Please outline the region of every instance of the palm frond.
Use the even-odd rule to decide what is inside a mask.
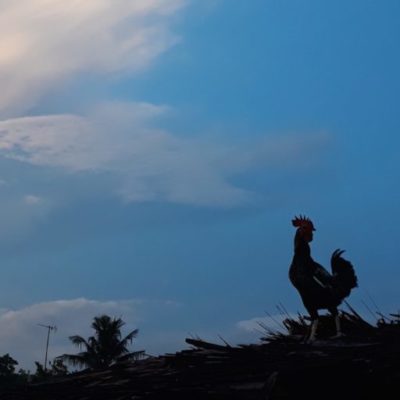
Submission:
[[[139,329],[135,329],[125,336],[125,337],[119,342],[125,346],[126,345],[132,343],[133,339],[136,338],[139,332]]]
[[[146,354],[144,350],[140,350],[142,351],[137,351],[129,353],[117,358],[116,360],[117,362],[130,361],[136,361],[142,359],[146,357]]]
[[[81,348],[81,347],[85,346],[86,348],[90,347],[90,345],[82,336],[78,335],[72,335],[74,336],[69,336],[69,340],[76,346]]]
[[[56,358],[68,363],[75,367],[77,367],[81,368],[89,365],[88,364],[86,357],[81,355],[81,354],[74,355],[68,354],[64,354]]]

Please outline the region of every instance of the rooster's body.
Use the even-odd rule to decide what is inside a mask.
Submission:
[[[348,261],[341,257],[344,251],[337,250],[332,254],[331,263],[332,275],[323,267],[312,259],[310,247],[309,243],[312,241],[314,228],[312,223],[308,218],[303,217],[292,220],[293,225],[298,228],[295,237],[295,250],[293,260],[289,272],[289,277],[291,282],[299,292],[305,307],[309,313],[313,323],[309,341],[313,341],[316,333],[318,318],[318,309],[327,309],[335,317],[337,333],[337,337],[341,335],[339,318],[337,308],[346,297],[350,295],[351,289],[357,286],[357,279],[352,264]]]

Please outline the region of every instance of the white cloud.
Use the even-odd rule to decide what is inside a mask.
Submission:
[[[177,38],[170,30],[171,17],[184,6],[186,0],[72,0],[68,1],[56,0],[2,0],[0,4],[0,85],[2,89],[0,96],[0,113],[19,112],[34,104],[49,89],[66,83],[71,77],[83,72],[103,74],[138,71],[146,67],[160,54],[176,43]]]
[[[39,196],[33,195],[29,194],[31,195],[25,195],[24,198],[24,202],[28,205],[37,205],[41,203],[42,201],[42,200]]]
[[[153,330],[145,328],[147,324],[152,323],[151,319],[158,318],[154,311],[156,310],[164,315],[172,315],[180,305],[171,301],[140,300],[98,301],[80,298],[68,300],[58,300],[34,304],[17,310],[0,309],[0,355],[8,353],[19,362],[19,367],[34,370],[34,361],[44,362],[45,347],[47,330],[37,324],[57,326],[57,331],[51,333],[51,337],[49,349],[49,360],[63,353],[76,353],[77,349],[72,346],[68,339],[70,335],[78,334],[87,337],[93,334],[90,324],[94,316],[105,314],[121,318],[127,323],[122,332],[128,333],[131,329],[139,328],[139,334],[133,345],[134,350],[144,349],[152,354],[156,354],[171,351],[184,347],[184,333],[171,331],[164,326],[165,335],[159,335],[161,327],[157,327]]]
[[[179,137],[168,132],[154,127],[157,118],[168,113],[168,108],[145,103],[113,103],[96,106],[85,115],[55,115],[18,118],[0,121],[0,153],[6,157],[40,166],[57,167],[70,172],[85,171],[107,172],[114,174],[117,183],[115,190],[126,202],[163,201],[192,205],[235,206],[253,202],[255,198],[254,194],[233,184],[229,180],[237,174],[247,170],[292,165],[297,167],[308,160],[310,151],[325,144],[328,138],[327,134],[301,135],[270,137],[247,145],[189,138]]]
[[[71,172],[80,171],[107,171],[113,173],[120,183],[116,190],[126,202],[160,200],[177,203],[207,205],[235,205],[248,201],[250,197],[247,192],[228,183],[225,174],[214,164],[211,146],[200,145],[194,141],[186,140],[159,129],[151,128],[152,120],[166,112],[166,108],[142,103],[99,106],[86,116],[64,115],[29,117],[13,119],[0,122],[0,151],[7,157],[39,166],[59,167]]]

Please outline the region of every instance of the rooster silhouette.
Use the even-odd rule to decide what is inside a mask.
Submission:
[[[304,305],[310,315],[312,322],[310,335],[308,341],[311,342],[315,340],[319,318],[318,309],[327,309],[335,319],[336,333],[335,337],[339,337],[343,335],[341,331],[340,320],[337,308],[350,293],[353,288],[357,287],[357,278],[353,267],[351,263],[342,257],[343,250],[338,249],[333,252],[331,259],[332,275],[322,266],[313,260],[309,243],[313,240],[314,225],[310,219],[301,215],[292,220],[293,226],[297,228],[294,241],[294,256],[289,271],[289,277],[292,284],[298,291],[302,299]]]

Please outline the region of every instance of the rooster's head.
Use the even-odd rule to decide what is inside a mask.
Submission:
[[[293,226],[297,228],[297,234],[303,238],[306,242],[311,242],[313,239],[313,231],[316,231],[312,222],[308,217],[302,216],[300,215],[299,217],[295,217],[292,221]]]

